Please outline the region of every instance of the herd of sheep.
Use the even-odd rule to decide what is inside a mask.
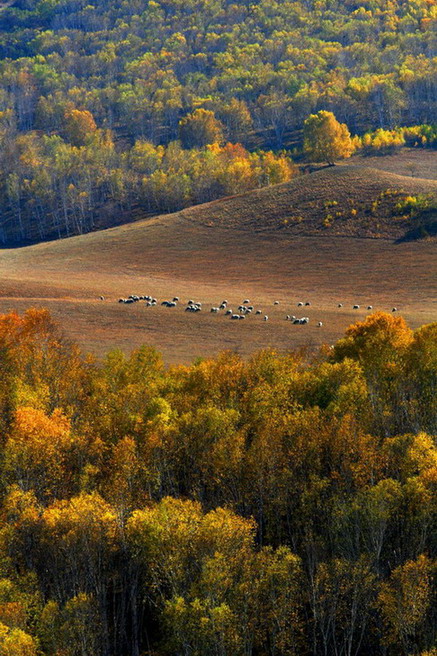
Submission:
[[[269,316],[263,313],[261,309],[257,309],[251,304],[249,299],[245,299],[238,307],[238,311],[234,312],[228,305],[228,301],[224,300],[218,305],[210,307],[210,312],[216,314],[221,312],[232,320],[242,320],[252,313],[256,315],[263,315],[263,320],[268,322]],[[131,295],[126,298],[120,298],[117,302],[125,304],[130,304],[143,301],[147,307],[152,307],[158,305],[158,300],[150,295]],[[202,302],[196,301],[191,299],[186,302],[185,312],[196,313],[202,311]],[[310,320],[308,316],[300,317],[287,314],[284,319],[290,321],[294,324],[299,325],[308,324]],[[176,295],[170,300],[163,300],[160,304],[165,307],[171,308],[177,306],[180,300]],[[309,301],[304,302],[301,301],[297,303],[297,307],[307,307],[312,305]],[[356,310],[360,309],[360,305],[355,304],[351,307]],[[316,324],[318,328],[324,325],[319,321]],[[275,300],[272,305],[279,305],[280,301]],[[372,310],[374,306],[368,305],[366,310]],[[393,307],[391,312],[396,312],[397,308]],[[343,304],[339,303],[337,307],[342,308]],[[105,297],[100,297],[102,301]]]

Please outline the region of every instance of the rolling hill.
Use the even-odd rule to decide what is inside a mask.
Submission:
[[[31,306],[47,306],[69,335],[85,348],[100,355],[114,346],[128,351],[146,342],[162,351],[168,363],[184,362],[228,348],[248,355],[256,349],[269,346],[283,350],[298,347],[314,348],[319,344],[336,340],[350,323],[367,314],[367,306],[388,311],[395,305],[413,327],[437,319],[436,285],[437,273],[436,240],[399,241],[398,237],[405,232],[404,220],[367,215],[364,210],[352,219],[335,221],[333,229],[320,225],[327,201],[367,203],[390,188],[396,194],[434,193],[437,182],[408,178],[384,172],[344,166],[324,170],[282,185],[94,233],[22,248],[0,251],[0,311],[23,310]],[[246,297],[270,317],[266,323],[258,315],[241,322],[229,321],[226,316],[211,314],[208,309],[226,298],[233,309]],[[117,303],[118,298],[133,294],[152,294],[160,300],[178,295],[182,302],[175,308],[146,308],[142,302],[129,306]],[[298,301],[311,301],[305,312],[310,318],[309,326],[294,326],[285,319],[286,314],[299,314]],[[204,311],[194,316],[184,312],[184,302],[192,297],[203,302]],[[304,219],[289,227],[283,220],[299,211]],[[351,309],[354,304],[360,304],[360,310]],[[383,228],[374,229],[377,221]]]
[[[403,197],[422,194],[437,195],[437,181],[404,176],[372,168],[343,166],[326,168],[311,174],[296,178],[290,182],[253,191],[234,197],[222,199],[180,211],[180,217],[211,227],[216,227],[263,231],[284,230],[294,235],[314,235],[328,232],[334,235],[398,239],[411,229],[413,224],[396,206]]]

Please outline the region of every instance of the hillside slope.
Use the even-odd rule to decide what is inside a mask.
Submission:
[[[173,214],[144,220],[71,238],[0,251],[0,312],[22,311],[31,306],[48,307],[70,336],[87,349],[100,354],[117,345],[126,351],[145,343],[155,346],[164,353],[166,363],[186,362],[197,356],[207,356],[226,348],[248,355],[257,349],[269,346],[283,350],[304,346],[312,348],[323,342],[333,343],[350,323],[366,315],[368,306],[390,312],[394,305],[414,327],[437,319],[437,304],[435,284],[437,273],[436,243],[432,240],[395,242],[391,240],[338,237],[330,230],[315,231],[313,236],[296,235],[293,229],[277,229],[278,218],[287,216],[296,200],[309,199],[309,189],[316,202],[323,186],[344,196],[353,180],[358,181],[349,170],[321,172],[272,190],[264,190]],[[230,321],[222,314],[211,314],[208,309],[226,299],[234,310],[247,297],[270,318],[265,322],[258,315],[241,322]],[[119,297],[149,293],[160,300],[180,296],[181,304],[176,308],[148,308],[142,303],[127,305],[117,303]],[[299,312],[297,302],[311,300],[311,307],[304,309],[312,321],[302,331],[284,317]],[[360,175],[362,186],[377,191],[389,181],[393,184],[397,176]],[[203,302],[205,311],[196,316],[185,312],[183,302],[190,298]],[[432,189],[426,182],[408,179],[410,193]],[[311,227],[313,220],[308,210],[308,218],[297,228]],[[360,310],[351,309],[358,302]]]
[[[402,212],[395,207],[406,196],[422,194],[437,196],[437,181],[403,176],[372,168],[342,166],[326,168],[311,174],[302,176],[290,182],[223,199],[181,211],[179,215],[184,218],[207,226],[261,231],[286,230],[295,235],[313,235],[323,233],[346,236],[398,239],[414,227],[414,220],[403,217]]]

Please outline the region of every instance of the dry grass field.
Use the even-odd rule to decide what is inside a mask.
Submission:
[[[411,193],[436,191],[435,181],[401,177],[397,175],[351,166],[330,168],[290,183],[199,207],[74,238],[0,251],[0,311],[23,311],[30,306],[47,307],[72,338],[97,355],[117,346],[127,352],[145,342],[163,352],[166,363],[188,362],[198,356],[208,356],[229,348],[247,356],[257,348],[272,347],[282,350],[298,347],[312,348],[335,341],[349,324],[367,314],[367,306],[390,311],[395,305],[413,328],[437,319],[437,249],[435,240],[396,242],[398,227],[391,233],[384,222],[389,238],[363,238],[369,235],[369,223],[379,218],[365,216],[352,227],[346,219],[342,230],[319,229],[318,206],[337,197],[341,203],[364,201],[388,187]],[[222,313],[212,315],[208,309],[226,299],[234,310],[247,297],[263,315],[251,315],[243,321],[232,321]],[[161,300],[179,296],[182,302],[175,308],[147,308],[143,302],[130,305],[118,304],[118,297],[151,294]],[[308,217],[291,229],[279,226],[299,205]],[[203,311],[194,315],[183,311],[189,298],[203,303]],[[309,325],[297,326],[285,320],[286,314],[311,317]],[[297,308],[298,301],[311,301],[310,308]],[[360,310],[352,310],[352,304],[360,304]]]
[[[437,194],[437,182],[429,179],[409,177],[355,164],[351,166],[328,167],[307,175],[299,176],[290,182],[253,191],[233,197],[229,197],[183,210],[180,214],[184,219],[213,228],[222,227],[257,232],[284,231],[294,236],[327,234],[332,236],[399,239],[412,227],[412,222],[396,210],[397,203],[407,195]]]
[[[379,156],[377,155],[365,157],[358,155],[338,163],[344,166],[361,166],[370,167],[408,177],[422,178],[434,180],[437,180],[437,160],[435,151],[412,148],[403,148],[390,155]]]

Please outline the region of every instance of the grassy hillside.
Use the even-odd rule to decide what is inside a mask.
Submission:
[[[283,350],[296,347],[314,348],[323,343],[333,343],[349,324],[367,314],[367,305],[390,312],[394,305],[413,327],[436,319],[435,286],[437,263],[435,240],[394,242],[394,240],[349,238],[346,229],[340,239],[334,229],[320,228],[311,213],[323,213],[323,188],[332,197],[344,198],[355,193],[367,198],[396,183],[410,194],[432,190],[437,183],[347,167],[323,170],[272,190],[263,190],[186,210],[76,237],[0,252],[0,311],[23,310],[33,305],[48,307],[53,315],[82,346],[99,354],[115,346],[127,351],[143,343],[151,344],[163,352],[166,362],[186,362],[199,355],[206,356],[224,349],[232,349],[246,356],[259,348],[270,346]],[[227,299],[231,308],[236,308],[247,297],[270,318],[266,323],[259,314],[240,322],[229,321],[223,313],[211,314],[208,309]],[[174,309],[162,307],[148,308],[142,303],[127,306],[117,303],[118,298],[130,294],[152,294],[160,300],[179,295],[181,303]],[[295,211],[298,202],[320,206],[307,212],[309,217],[294,227],[285,227],[282,220]],[[310,317],[309,326],[293,326],[284,316],[299,313],[298,301],[312,301],[304,313]],[[195,315],[184,312],[184,302],[193,297],[203,302],[205,311]],[[364,226],[374,218],[356,216],[356,235],[365,234]],[[360,310],[351,309],[358,302]]]
[[[403,147],[390,154],[383,155],[377,154],[363,156],[358,154],[354,155],[349,159],[339,162],[338,165],[351,166],[365,166],[408,177],[415,177],[429,179],[437,181],[437,151],[429,149],[430,150]]]
[[[295,179],[290,182],[254,191],[234,197],[222,199],[200,206],[184,210],[179,214],[186,219],[210,226],[262,231],[267,230],[285,230],[294,235],[312,235],[323,233],[346,236],[398,239],[410,231],[419,220],[417,216],[409,216],[404,210],[404,199],[413,196],[424,196],[435,197],[437,193],[437,181],[406,177],[371,168],[342,166],[327,168]]]

